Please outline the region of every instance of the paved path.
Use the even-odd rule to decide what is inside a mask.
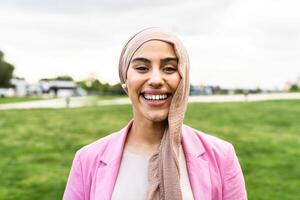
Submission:
[[[109,100],[105,100],[97,101],[97,97],[71,97],[68,105],[65,98],[61,98],[48,100],[42,100],[26,102],[12,103],[4,104],[0,104],[0,110],[13,109],[21,109],[42,108],[64,108],[68,107],[73,108],[80,107],[97,105],[97,106],[120,105],[130,104],[129,98],[120,98]],[[274,93],[270,94],[251,94],[247,96],[241,95],[223,95],[201,96],[189,96],[189,102],[213,102],[217,103],[228,102],[237,102],[250,101],[248,102],[257,101],[273,100],[296,99],[300,99],[300,93]]]
[[[69,103],[67,103],[67,98],[61,98],[46,100],[41,100],[25,102],[10,103],[4,104],[0,104],[0,110],[13,109],[22,109],[41,108],[65,108],[69,107],[71,108],[88,106],[97,104],[96,103],[96,98],[92,97],[71,97]]]

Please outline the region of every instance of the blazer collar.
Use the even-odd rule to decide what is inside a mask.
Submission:
[[[212,199],[211,196],[212,187],[208,161],[205,149],[202,142],[197,134],[195,130],[183,124],[182,133],[182,142],[183,148],[185,155],[186,162],[191,188],[193,192],[194,199]]]
[[[118,174],[119,169],[121,164],[121,160],[124,148],[126,137],[132,125],[132,119],[127,125],[127,126],[114,134],[112,134],[110,140],[107,145],[103,153],[101,154],[98,168],[96,172],[96,177],[94,191],[91,195],[91,200],[95,200],[99,199],[106,200],[110,200],[111,198],[114,187]]]
[[[121,159],[127,135],[133,123],[132,119],[125,127],[118,132],[113,135],[112,134],[113,139],[111,139],[100,159],[100,161],[104,163],[105,164],[109,164],[117,159]],[[196,135],[195,133],[191,133],[191,129],[193,131],[195,130],[186,125],[182,125],[182,132],[181,141],[185,155],[188,160],[194,159],[199,157],[205,153],[205,149],[202,143]]]
[[[128,133],[133,124],[133,120],[131,120],[125,127],[118,132],[112,135],[113,138],[110,139],[110,141],[101,156],[100,161],[104,163],[106,165],[108,165],[113,162],[117,159],[120,159],[122,156],[126,139]]]
[[[182,129],[182,144],[185,155],[190,182],[194,197],[194,199],[211,199],[211,180],[210,176],[209,167],[205,154],[205,149],[201,141],[197,136],[193,129],[183,124]],[[105,150],[100,158],[100,164],[96,176],[96,187],[92,199],[98,199],[109,200],[111,197],[121,162],[124,146],[126,139],[128,133],[132,125],[133,121],[132,119],[127,125],[127,126],[111,136],[112,137]]]
[[[205,149],[202,143],[194,132],[195,130],[190,127],[186,125],[183,125],[182,128],[182,132],[181,141],[183,148],[184,151],[186,155],[186,159],[194,159],[199,157],[205,153]]]

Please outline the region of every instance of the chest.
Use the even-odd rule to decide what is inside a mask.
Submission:
[[[148,183],[148,162],[149,156],[145,156],[132,153],[128,151],[124,151],[119,171],[114,188],[112,195],[112,200],[119,200],[124,199],[137,200],[146,199],[147,195]],[[179,159],[181,179],[180,181],[182,193],[183,195],[183,199],[187,199],[192,200],[193,198],[193,194],[191,188],[187,170],[186,165],[184,154],[182,148],[180,150],[180,155]]]

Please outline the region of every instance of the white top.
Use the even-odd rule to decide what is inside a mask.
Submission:
[[[112,200],[141,200],[146,199],[147,195],[148,183],[148,160],[150,156],[141,155],[133,153],[127,150],[124,150],[123,156],[112,196]],[[180,145],[180,151],[179,160],[181,179],[180,178],[181,189],[183,197],[183,200],[194,200],[190,185],[185,159],[184,153]]]

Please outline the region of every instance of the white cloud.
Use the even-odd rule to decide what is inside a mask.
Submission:
[[[78,79],[86,78],[90,73],[96,73],[102,81],[118,82],[117,63],[122,46],[131,35],[143,28],[150,26],[160,26],[175,31],[186,45],[190,54],[192,83],[218,84],[227,87],[254,87],[258,86],[267,87],[282,86],[286,81],[296,79],[300,74],[300,15],[297,9],[300,4],[295,0],[259,0],[223,1],[219,0],[201,1],[169,1],[162,3],[156,0],[154,5],[140,4],[135,1],[125,1],[128,3],[94,1],[94,5],[86,3],[82,6],[82,1],[62,1],[59,6],[48,1],[29,4],[25,6],[21,2],[16,0],[6,6],[0,13],[0,48],[6,55],[7,60],[15,64],[17,76],[24,76],[29,80],[34,81],[44,77],[55,76],[61,74],[68,74]]]

